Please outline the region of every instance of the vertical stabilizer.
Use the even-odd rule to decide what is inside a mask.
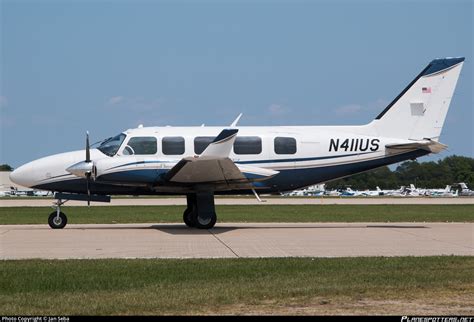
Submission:
[[[421,140],[427,138],[438,141],[445,119],[459,76],[465,58],[445,58],[433,60],[369,125],[378,135],[388,137],[415,140]]]

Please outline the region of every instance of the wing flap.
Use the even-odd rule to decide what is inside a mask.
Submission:
[[[166,179],[171,182],[191,184],[196,183],[202,183],[223,182],[233,180],[245,180],[245,177],[230,159],[211,159],[187,158],[182,160],[168,172]]]
[[[171,182],[187,184],[210,183],[220,183],[225,182],[230,183],[234,183],[238,182],[247,183],[266,180],[276,175],[279,171],[245,165],[236,164],[228,158],[222,159],[211,159],[189,158],[184,158],[169,171],[165,177],[166,180]]]

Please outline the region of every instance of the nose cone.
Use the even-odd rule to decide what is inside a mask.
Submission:
[[[10,174],[10,180],[16,184],[26,187],[32,187],[35,183],[34,172],[34,168],[32,162],[30,162],[18,168],[11,173]]]

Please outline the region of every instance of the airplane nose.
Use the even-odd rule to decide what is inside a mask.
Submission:
[[[26,187],[30,187],[34,185],[34,169],[32,163],[30,162],[14,170],[9,176],[11,181],[19,185]]]

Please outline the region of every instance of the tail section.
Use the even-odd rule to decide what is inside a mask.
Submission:
[[[458,78],[464,62],[464,58],[446,58],[444,59],[436,59],[431,62],[368,126],[380,136],[390,137],[403,139],[416,140],[429,139],[438,141]]]

